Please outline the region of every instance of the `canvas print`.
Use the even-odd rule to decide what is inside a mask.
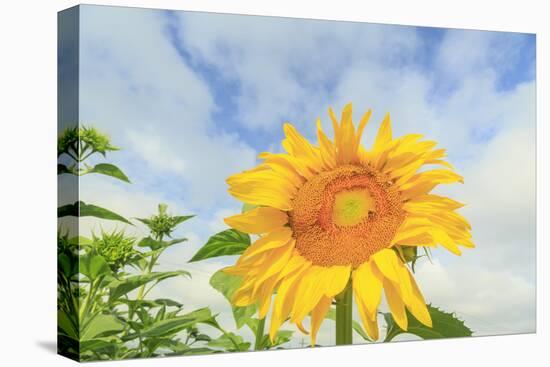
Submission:
[[[81,5],[59,13],[58,198],[58,352],[72,359],[88,361],[240,352],[536,332],[535,271],[535,35],[517,33],[87,5]]]

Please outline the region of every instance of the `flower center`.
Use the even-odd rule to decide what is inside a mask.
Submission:
[[[375,203],[367,190],[359,188],[358,189],[346,190],[336,193],[334,200],[332,217],[335,224],[339,226],[353,226],[359,224],[364,218],[368,217],[369,212],[373,212],[375,208]]]
[[[367,166],[346,165],[327,172],[322,172],[304,184],[293,199],[293,209],[290,213],[290,225],[296,240],[296,247],[300,254],[317,265],[325,266],[340,265],[351,265],[356,267],[368,260],[371,255],[389,246],[405,216],[399,193],[385,175]]]

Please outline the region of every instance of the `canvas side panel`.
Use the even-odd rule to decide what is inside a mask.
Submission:
[[[79,249],[78,245],[79,227],[78,223],[79,177],[72,172],[77,172],[78,164],[67,152],[67,146],[78,139],[79,115],[79,18],[80,8],[77,6],[58,12],[58,143],[58,230],[57,243],[58,265],[57,275],[58,289],[58,335],[57,346],[59,354],[75,360],[80,360],[79,326],[78,312],[79,308],[78,257]]]

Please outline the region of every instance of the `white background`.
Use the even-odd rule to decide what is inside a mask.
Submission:
[[[56,264],[55,247],[56,225],[56,98],[56,12],[78,3],[74,1],[13,1],[3,4],[0,14],[0,64],[2,100],[0,107],[1,207],[0,272],[0,364],[5,366],[30,365],[62,366],[76,363],[55,355],[56,323]],[[126,5],[191,10],[377,22],[386,23],[513,31],[537,33],[537,79],[538,121],[537,128],[538,242],[537,265],[538,273],[537,334],[420,342],[414,342],[259,353],[252,353],[111,362],[107,365],[135,366],[210,365],[269,366],[307,364],[331,365],[350,363],[369,366],[402,363],[410,366],[501,365],[547,364],[550,360],[546,349],[549,344],[550,326],[543,310],[547,305],[549,280],[545,278],[543,264],[548,263],[548,251],[544,251],[544,210],[545,199],[543,187],[548,170],[543,169],[545,155],[543,143],[548,137],[542,123],[545,119],[543,103],[548,86],[548,75],[542,67],[548,64],[548,28],[543,1],[396,1],[386,0],[378,3],[341,0],[334,2],[260,1],[185,1],[151,0],[147,1],[94,1],[98,4]]]

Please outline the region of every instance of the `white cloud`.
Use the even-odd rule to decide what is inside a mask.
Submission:
[[[112,136],[115,143],[125,149],[113,155],[120,155],[135,163],[136,155],[147,162],[146,170],[152,174],[173,173],[188,191],[188,200],[196,207],[213,204],[227,198],[224,179],[230,174],[251,166],[255,161],[255,153],[235,132],[223,133],[223,121],[214,121],[211,116],[217,108],[207,84],[183,61],[166,37],[166,19],[163,12],[140,9],[84,6],[82,13],[81,54],[80,113],[82,120],[106,131]],[[124,19],[124,26],[120,26],[120,19]],[[142,167],[137,166],[138,175]]]
[[[182,14],[180,35],[192,56],[201,62],[216,66],[226,77],[239,83],[240,93],[237,97],[239,119],[246,126],[266,129],[279,128],[282,121],[292,120],[298,124],[311,124],[320,114],[324,114],[331,99],[327,84],[337,82],[341,73],[358,60],[368,59],[380,63],[388,63],[413,57],[419,41],[413,29],[405,27],[391,27],[373,24],[366,29],[358,23],[342,22],[332,27],[321,21],[281,18],[228,15],[217,15],[218,21],[211,22],[209,13]]]
[[[447,31],[435,60],[435,66],[436,72],[442,73],[445,78],[454,83],[460,83],[462,78],[467,78],[477,74],[485,72],[488,70],[494,70],[500,73],[510,71],[519,59],[520,48],[523,35],[510,33],[474,31],[451,29]]]
[[[427,301],[445,310],[455,312],[474,331],[474,335],[489,335],[513,333],[525,333],[534,332],[536,323],[535,300],[536,294],[534,284],[515,276],[504,270],[499,271],[489,270],[479,266],[464,264],[458,259],[451,264],[443,265],[436,261],[432,264],[425,262],[419,267],[415,275]]]

